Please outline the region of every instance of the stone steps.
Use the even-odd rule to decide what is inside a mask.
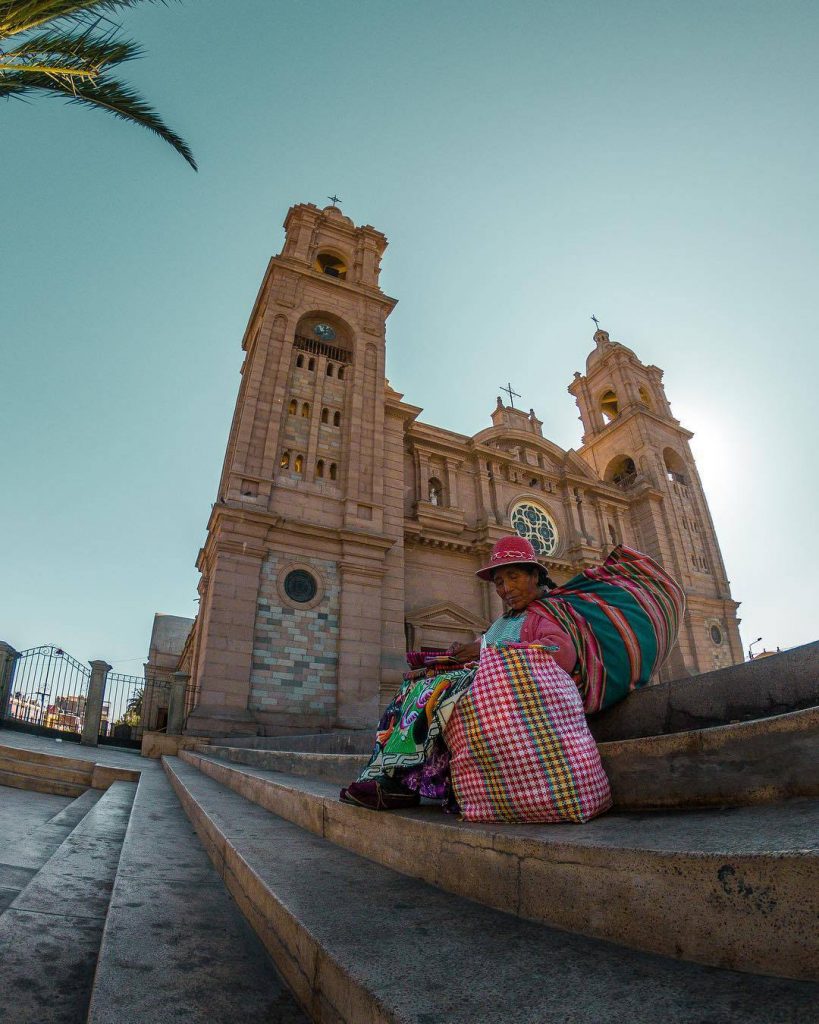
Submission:
[[[0,1018],[19,1024],[77,1024],[84,1021],[100,939],[135,787],[133,783],[118,782],[101,795],[83,796],[65,811],[64,819],[55,826],[65,828],[81,815],[50,856],[40,864],[0,917]],[[14,845],[18,866],[39,862],[44,849],[40,827],[26,842]],[[8,861],[12,853],[5,850],[4,857]]]
[[[154,761],[145,763],[124,841],[101,944],[88,1017],[89,1024],[165,1024],[170,1020],[198,1024],[306,1024],[306,1019],[279,977],[262,944],[245,921],[210,862],[159,764]]]
[[[266,788],[258,770],[228,766],[187,753],[162,760],[178,795],[224,881],[312,1020],[337,1024],[495,1024],[540,1024],[550,1021],[578,1024],[649,1024],[669,1020],[679,1024],[805,1024],[819,1022],[819,986],[813,983],[714,969],[633,950],[537,924],[460,897],[362,857],[273,814],[195,768],[217,766],[262,791]],[[377,815],[336,804],[350,831],[381,830],[380,846],[419,861],[435,855],[402,828],[409,816]],[[590,902],[584,892],[571,897],[594,915],[615,902],[627,914],[623,886],[604,881]],[[660,918],[667,933],[685,930],[686,889],[678,885],[676,902],[655,909],[653,927]],[[330,805],[317,806],[304,779],[289,784],[293,806],[331,824]],[[469,879],[471,868],[451,842],[452,874]],[[632,863],[621,865],[635,890],[647,882]],[[569,869],[580,848],[558,843],[564,850],[557,863]],[[444,830],[480,841],[479,831],[453,823]],[[532,843],[531,831],[513,827],[507,840]],[[471,879],[473,894],[489,882],[486,872]],[[496,868],[508,853],[486,845]],[[749,912],[745,924],[757,924],[756,914]],[[610,860],[608,870],[618,873],[621,866]],[[544,897],[558,899],[558,886]],[[788,941],[785,926],[776,939]]]
[[[601,743],[599,749],[612,786],[615,808],[628,810],[757,804],[790,798],[819,796],[819,707],[745,722],[679,733]],[[367,754],[323,753],[218,744],[198,746],[198,752],[237,763],[294,775],[318,778],[344,785],[354,779],[368,761]]]
[[[0,745],[0,785],[26,790],[76,797],[89,788],[106,789],[115,781],[137,782],[139,771],[95,762],[91,759],[66,757],[34,750],[21,746]]]
[[[339,803],[336,785],[324,781],[284,775],[183,750],[179,759],[260,807],[361,856],[455,894],[523,918],[638,949],[732,969],[806,979],[817,979],[816,924],[819,904],[819,800],[798,800],[766,806],[673,813],[609,814],[585,825],[478,825],[458,821],[434,807],[383,815]]]

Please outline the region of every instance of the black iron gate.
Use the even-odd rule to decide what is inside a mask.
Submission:
[[[92,670],[54,645],[45,645],[20,652],[14,659],[5,707],[0,707],[0,722],[4,727],[79,742],[85,725]],[[139,748],[145,728],[163,730],[167,721],[171,685],[167,679],[110,672],[106,678],[98,735],[99,743]]]
[[[79,742],[84,724],[91,670],[54,645],[45,645],[20,652],[14,660],[5,708],[0,708],[0,719],[4,726],[45,735],[51,735]]]

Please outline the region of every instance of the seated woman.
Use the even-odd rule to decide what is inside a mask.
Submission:
[[[538,644],[547,647],[558,665],[571,674],[578,660],[576,646],[569,632],[540,607],[533,607],[555,586],[538,560],[529,540],[516,536],[499,539],[492,551],[490,562],[476,573],[482,580],[493,583],[506,611],[489,627],[482,640],[467,644],[454,644],[447,650],[451,667],[422,669],[406,674],[404,686],[389,705],[379,723],[372,759],[357,780],[341,791],[340,800],[377,811],[415,806],[423,796],[445,801],[450,797],[449,754],[443,739],[444,728],[458,700],[467,691],[477,672],[482,647],[510,643]]]

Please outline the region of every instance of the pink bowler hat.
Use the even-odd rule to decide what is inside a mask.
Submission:
[[[525,538],[516,535],[502,538],[495,543],[492,550],[490,562],[475,573],[479,578],[486,581],[491,581],[494,570],[501,567],[519,564],[535,566],[540,569],[544,568],[537,559],[535,551],[531,543]]]

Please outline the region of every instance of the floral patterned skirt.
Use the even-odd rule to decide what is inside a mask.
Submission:
[[[450,794],[449,753],[442,738],[444,728],[459,699],[469,688],[477,671],[476,663],[461,669],[452,670],[441,674],[429,674],[419,679],[409,679],[388,706],[379,722],[373,755],[357,781],[374,780],[399,784],[426,797],[446,801]]]

